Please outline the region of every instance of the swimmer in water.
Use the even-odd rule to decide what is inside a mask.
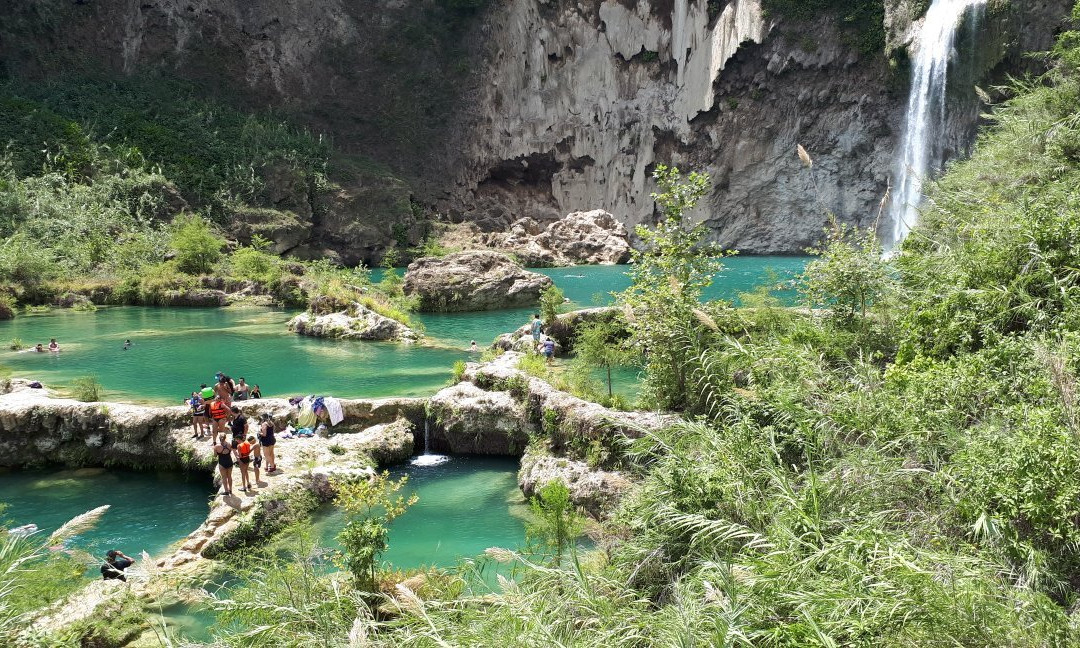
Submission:
[[[479,352],[479,348],[475,340],[472,340],[469,347],[469,351],[475,353],[475,352]]]
[[[37,352],[46,352],[42,343],[37,343],[34,349]]]
[[[123,350],[128,350],[132,345],[130,339],[126,339],[123,346]]]
[[[55,338],[51,338],[48,348],[50,352],[60,352],[60,347],[56,339]]]

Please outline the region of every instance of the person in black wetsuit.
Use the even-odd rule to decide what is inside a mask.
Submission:
[[[228,442],[223,439],[221,443],[214,446],[213,451],[217,458],[222,485],[223,495],[228,496],[232,494],[232,473],[234,464],[233,455],[233,448]]]
[[[109,550],[105,562],[100,569],[103,580],[118,580],[126,582],[125,569],[135,564],[135,560],[124,554],[118,550]]]

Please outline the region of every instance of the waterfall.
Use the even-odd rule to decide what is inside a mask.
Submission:
[[[431,424],[430,415],[425,417],[424,426],[424,449],[423,454],[413,458],[410,463],[415,466],[423,467],[440,465],[447,462],[450,458],[445,455],[431,453],[430,448],[430,430]]]
[[[949,60],[963,18],[968,11],[980,12],[989,0],[933,0],[925,18],[918,40],[901,147],[898,154],[895,175],[898,181],[895,187],[890,212],[892,227],[892,245],[899,245],[918,220],[923,184],[928,173],[939,171],[943,155],[942,142],[946,120],[946,91]]]

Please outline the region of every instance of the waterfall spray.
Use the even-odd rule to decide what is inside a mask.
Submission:
[[[942,162],[942,138],[946,117],[946,91],[949,60],[962,19],[969,10],[982,11],[988,0],[933,0],[925,18],[918,42],[918,49],[913,64],[913,72],[901,147],[898,155],[896,173],[898,179],[891,208],[892,236],[891,243],[896,246],[903,240],[918,220],[923,184],[927,174],[938,171]]]

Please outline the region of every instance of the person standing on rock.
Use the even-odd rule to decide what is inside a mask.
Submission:
[[[247,418],[236,405],[231,407],[232,416],[230,424],[232,435],[234,448],[248,436],[248,423]]]
[[[229,376],[225,375],[220,375],[218,381],[214,386],[214,390],[217,397],[224,401],[227,406],[231,406],[235,389],[235,385]]]
[[[250,386],[245,381],[245,377],[240,377],[236,387],[235,396],[236,400],[246,400],[249,398],[250,390]]]
[[[254,483],[256,487],[260,486],[260,470],[263,463],[262,445],[257,442],[256,436],[248,436],[247,441],[251,447],[252,463],[254,474]]]
[[[542,327],[542,322],[539,314],[534,314],[533,322],[532,320],[531,325],[531,333],[534,343],[539,343],[541,335]]]
[[[225,425],[230,417],[230,409],[220,397],[215,397],[210,403],[208,410],[209,415],[213,425],[213,443],[217,444],[220,436],[221,438],[221,443],[225,443]]]
[[[241,492],[248,493],[251,489],[249,477],[249,467],[252,462],[253,448],[253,444],[249,441],[243,438],[238,439],[234,436],[234,448],[236,449],[242,481],[242,485]]]
[[[232,473],[234,464],[232,447],[222,439],[222,443],[214,445],[213,451],[217,459],[222,486],[222,494],[229,497],[232,493]]]
[[[261,414],[261,422],[258,433],[258,439],[259,445],[266,459],[267,465],[266,473],[269,475],[277,470],[275,456],[275,447],[276,442],[275,433],[275,425],[269,412]]]

